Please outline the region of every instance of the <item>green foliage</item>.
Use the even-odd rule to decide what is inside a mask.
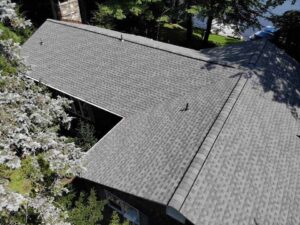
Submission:
[[[227,45],[236,44],[241,42],[242,41],[236,38],[227,37],[215,34],[211,34],[209,37],[209,41],[210,41],[218,46],[223,46]]]
[[[47,191],[51,191],[48,189],[51,189],[51,186],[55,180],[56,176],[56,173],[50,169],[50,164],[44,158],[42,154],[40,154],[37,158],[37,162],[39,166],[40,171],[43,176],[42,185],[35,186],[37,187],[35,188],[39,188],[39,186],[43,186],[45,187]]]
[[[31,27],[28,27],[24,28],[25,29],[15,31],[16,33],[21,39],[20,43],[22,44],[31,36],[34,31],[35,30]]]
[[[120,218],[117,212],[115,211],[114,211],[111,217],[111,219],[109,225],[128,225],[131,223],[127,220],[126,220],[122,223],[120,220]]]
[[[201,13],[201,7],[198,5],[192,5],[192,6],[186,9],[186,12],[189,14],[196,15],[200,13]]]
[[[15,73],[17,72],[17,68],[15,67],[13,63],[8,60],[7,59],[5,56],[1,55],[1,52],[0,54],[0,70],[4,71],[1,73],[4,75],[16,74]]]
[[[153,5],[162,2],[159,0],[138,0],[140,1],[132,0],[117,1],[115,0],[109,0],[99,5],[99,12],[100,12],[105,16],[112,16],[117,19],[120,20],[125,19],[126,17],[131,15],[136,16],[140,16],[146,12],[148,10],[150,10],[151,5]]]
[[[58,199],[58,203],[64,207],[68,212],[69,217],[68,220],[71,224],[76,225],[87,225],[85,224],[94,225],[99,224],[100,222],[103,218],[102,212],[104,208],[105,202],[103,201],[98,200],[97,197],[96,193],[94,189],[91,189],[91,190],[88,196],[85,192],[80,192],[79,196],[80,197],[76,198],[76,192],[72,191],[67,194],[64,196]]]
[[[24,42],[26,38],[20,34],[24,31],[22,31],[20,29],[19,33],[13,30],[13,29],[6,26],[2,23],[0,23],[0,40],[6,40],[11,39],[16,43],[22,43]],[[0,70],[2,70],[2,74],[5,75],[9,75],[17,73],[17,63],[13,61],[7,59],[7,57],[3,55],[3,52],[0,52]]]
[[[194,28],[194,30],[191,42],[189,43],[188,47],[195,49],[201,49],[207,47],[222,46],[230,44],[234,44],[242,42],[241,41],[241,40],[229,37],[227,37],[215,34],[211,34],[209,37],[209,41],[207,44],[203,42],[203,38],[204,30],[198,28]],[[183,27],[177,24],[165,23],[161,29],[160,31],[159,40],[177,45],[183,46],[187,47],[186,42],[186,29]]]
[[[210,34],[209,39],[209,41],[217,46],[223,46],[227,45],[236,44],[241,42],[241,40],[236,38],[228,37],[216,34]],[[202,39],[203,36],[205,31],[199,28],[194,28],[194,35],[196,35],[200,38]]]
[[[258,23],[257,16],[262,14],[266,10],[266,6],[259,0],[248,1],[246,0],[237,3],[233,0],[220,1],[216,0],[202,0],[180,1],[173,0],[168,2],[159,0],[141,0],[137,1],[131,0],[122,1],[112,0],[107,0],[98,5],[98,9],[94,15],[94,23],[97,25],[145,36],[159,40],[169,42],[174,44],[197,49],[208,47],[212,47],[213,43],[217,45],[222,45],[239,42],[233,39],[215,35],[209,38],[209,35],[194,35],[192,31],[193,29],[191,19],[192,16],[197,15],[219,19],[222,23],[233,23],[242,28],[250,25],[254,25]],[[182,36],[182,30],[178,29],[167,29],[161,28],[170,23],[179,23],[185,27],[184,32]],[[241,12],[237,13],[237,8],[242,8]],[[194,43],[198,41],[200,43]]]
[[[78,126],[76,129],[76,136],[74,137],[74,141],[76,145],[80,147],[83,151],[88,151],[98,140],[95,135],[95,129],[93,125],[89,123],[82,120],[79,120]]]
[[[31,176],[34,170],[32,166],[32,161],[30,157],[26,157],[28,158],[23,159],[21,163],[21,167],[17,169],[11,169],[8,167],[2,164],[0,166],[0,183],[2,183],[6,181],[9,181],[8,186],[8,188],[12,191],[22,194],[29,194],[31,190],[32,186]]]
[[[187,44],[186,41],[186,29],[183,27],[177,24],[171,24],[168,23],[164,24],[160,31],[159,40],[162,41],[181,46],[188,47],[198,50],[209,46],[214,48],[215,44],[211,42],[207,43],[209,44],[204,44],[202,40],[202,36],[199,31],[193,33],[191,42]]]
[[[2,23],[0,23],[0,29],[2,32],[0,35],[0,40],[4,40],[11,39],[15,42],[20,43],[22,42],[22,37],[20,36],[15,32],[11,29],[7,27]]]
[[[92,21],[94,25],[95,25],[109,29],[113,29],[115,26],[114,22],[114,18],[112,15],[113,11],[109,8],[105,6],[101,7],[100,5],[98,6],[99,10],[94,13]]]
[[[143,29],[153,29],[157,25],[164,10],[165,3],[161,0],[126,0],[122,1],[112,0],[107,0],[98,5],[98,10],[94,11],[93,23],[98,26],[109,28],[121,28],[122,30],[129,31],[135,29],[137,29],[140,33],[144,32]],[[161,19],[165,21],[165,17]]]
[[[257,0],[242,0],[238,1],[232,0],[226,0],[222,1],[216,0],[192,0],[188,6],[186,12],[195,15],[199,14],[199,16],[208,18],[207,23],[207,27],[203,40],[208,42],[211,29],[212,22],[214,18],[219,22],[223,24],[229,24],[235,26],[236,31],[242,31],[250,27],[261,27],[258,18],[260,17],[264,17],[264,14],[267,13],[270,7],[275,7],[284,3],[286,0],[269,0],[265,1]]]
[[[30,178],[32,173],[33,173],[34,169],[32,165],[32,162],[30,157],[25,158],[27,159],[22,160],[21,165],[21,166],[19,169],[13,170],[10,171],[10,182],[8,186],[11,190],[17,192],[21,194],[29,194],[31,190],[32,186],[32,183]]]
[[[110,223],[109,225],[120,225],[120,219],[118,213],[114,211],[111,218]]]
[[[160,17],[156,20],[159,22],[166,23],[168,23],[170,20],[169,16],[165,15]]]
[[[295,58],[300,62],[300,11],[288,11],[283,14],[284,15],[278,16],[274,16],[272,17],[272,21],[276,27],[280,29],[278,35],[278,39],[275,41],[278,46],[285,49],[289,54]]]
[[[15,29],[15,32],[21,39],[19,43],[21,43],[21,44],[25,42],[33,33],[35,28],[32,26],[27,26],[22,29]],[[17,5],[16,9],[15,9],[17,14],[19,17],[20,18],[24,18],[26,17],[22,11],[21,12],[21,7]]]
[[[28,208],[23,207],[20,211],[15,213],[12,215],[10,215],[4,212],[1,212],[0,217],[0,224],[3,225],[33,225],[42,224],[42,222],[38,215],[34,212],[32,208],[28,207]]]
[[[11,39],[16,43],[18,43],[22,44],[30,37],[33,32],[33,28],[31,27],[27,27],[23,29],[14,29],[10,27],[6,26],[2,23],[0,21],[0,29],[2,32],[0,35],[0,40],[6,40]]]
[[[59,97],[51,99],[51,95],[38,85],[24,76],[29,70],[24,64],[20,55],[20,46],[17,42],[31,33],[26,29],[31,23],[23,18],[18,17],[15,11],[15,5],[8,0],[0,3],[1,13],[5,26],[1,25],[2,34],[0,42],[0,88],[2,100],[0,110],[0,134],[1,140],[0,153],[0,182],[0,206],[0,224],[65,224],[67,213],[53,203],[55,197],[60,196],[68,190],[64,187],[70,180],[70,176],[75,176],[81,171],[82,167],[80,159],[83,154],[80,149],[76,147],[74,143],[65,143],[66,138],[57,134],[57,128],[63,126],[69,126],[71,119],[65,111],[71,102],[66,99]]]

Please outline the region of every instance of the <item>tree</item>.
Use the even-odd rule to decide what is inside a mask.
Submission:
[[[234,25],[237,31],[243,30],[249,27],[261,27],[258,19],[260,17],[265,17],[264,14],[267,13],[270,7],[275,7],[284,3],[284,0],[269,0],[265,1],[257,0],[238,0],[240,1],[232,0],[226,0],[222,1],[216,0],[195,0],[192,5],[188,11],[196,15],[198,14],[202,16],[207,18],[207,24],[203,39],[207,44],[210,33],[211,33],[212,23],[214,19],[221,23]]]
[[[26,77],[28,69],[20,56],[20,45],[12,40],[3,38],[0,42],[0,62],[2,66],[0,72],[0,164],[1,168],[0,181],[0,224],[36,224],[59,225],[67,225],[67,212],[55,204],[55,198],[68,191],[66,186],[83,168],[80,158],[85,154],[73,143],[67,142],[67,138],[58,134],[58,130],[60,126],[70,127],[71,117],[65,112],[70,105],[70,100],[60,97],[52,98],[50,93],[44,86],[38,85]],[[23,19],[16,11],[16,5],[9,0],[0,0],[0,20],[4,25],[18,34],[31,25],[30,21]]]
[[[168,21],[168,17],[166,12],[169,12],[169,4],[162,0],[142,0],[138,1],[132,0],[119,1],[115,0],[107,0],[102,3],[98,5],[98,10],[96,10],[94,14],[93,23],[98,26],[106,27],[107,28],[120,30],[132,33],[136,33],[154,38],[156,37],[159,30],[160,23],[163,22]]]
[[[76,130],[76,136],[74,137],[74,141],[77,146],[80,146],[81,149],[86,152],[87,151],[95,144],[98,140],[95,135],[95,129],[93,125],[89,123],[82,120],[79,120]]]
[[[59,199],[60,204],[64,205],[65,210],[67,210],[69,216],[67,220],[72,224],[75,225],[87,225],[85,224],[94,225],[99,224],[99,223],[103,218],[102,212],[105,204],[104,201],[98,201],[96,193],[94,189],[91,189],[89,195],[87,196],[84,192],[80,192],[79,196],[77,200],[75,200],[76,193],[75,192],[71,192],[69,193],[61,199]]]
[[[295,58],[300,62],[300,11],[288,11],[283,14],[284,15],[278,16],[273,16],[271,20],[276,27],[279,28],[278,37],[276,41],[275,42],[278,46],[286,50],[289,54]]]
[[[114,210],[111,218],[110,223],[109,225],[128,225],[130,224],[128,220],[126,220],[122,223],[121,224],[120,218],[117,212],[115,211]]]

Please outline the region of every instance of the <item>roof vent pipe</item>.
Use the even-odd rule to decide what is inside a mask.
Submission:
[[[120,41],[123,42],[124,42],[123,34],[121,34]]]

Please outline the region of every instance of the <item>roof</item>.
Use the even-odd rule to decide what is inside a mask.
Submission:
[[[120,41],[121,33],[89,26],[48,20],[24,45],[22,54],[33,69],[29,76],[59,90],[84,100],[123,117],[121,121],[89,151],[86,157],[86,170],[81,176],[86,179],[174,208],[195,224],[273,224],[277,220],[281,224],[298,224],[300,220],[300,137],[300,123],[298,119],[300,100],[300,65],[268,41],[247,42],[239,45],[205,50],[199,52],[131,35],[123,34],[124,42]]]
[[[117,32],[85,25],[47,20],[23,46],[22,54],[27,62],[32,68],[31,77],[55,88],[61,90],[75,97],[79,97],[98,106],[122,117],[126,117],[156,105],[173,99],[195,90],[210,83],[214,79],[218,79],[224,67],[216,64],[209,64],[205,61],[199,61],[200,55],[197,51],[175,46],[132,35],[122,34],[125,41],[120,41],[121,34]],[[229,66],[225,71],[228,75],[235,73]],[[214,70],[205,67],[215,67]],[[198,76],[200,69],[202,76]],[[216,75],[211,79],[211,75]]]

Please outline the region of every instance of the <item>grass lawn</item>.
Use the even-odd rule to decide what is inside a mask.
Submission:
[[[2,32],[0,36],[0,40],[4,40],[13,39],[14,42],[21,43],[22,41],[22,37],[18,35],[13,31],[9,29],[9,28],[5,26],[1,23],[0,24],[0,29]]]
[[[241,40],[233,38],[223,36],[215,34],[210,34],[209,38],[209,42],[210,41],[214,43],[219,46],[224,46],[224,45],[240,43],[241,41]]]
[[[198,28],[194,28],[194,34],[193,32],[192,42],[188,44],[185,43],[186,37],[186,29],[183,27],[177,24],[165,24],[161,27],[160,31],[160,35],[159,40],[165,42],[167,42],[173,44],[191,48],[199,50],[200,49],[210,47],[218,46],[222,46],[230,44],[240,43],[242,41],[241,40],[229,37],[227,37],[215,34],[211,34],[209,38],[209,41],[208,45],[205,45],[202,40],[202,36],[204,32],[204,31]]]
[[[15,43],[19,43],[21,44],[25,42],[31,35],[34,30],[34,28],[28,28],[24,30],[15,31],[12,29],[6,26],[2,23],[0,21],[0,32],[1,30],[0,36],[0,40],[5,40],[12,39]]]
[[[27,177],[26,179],[26,175],[22,169],[16,169],[18,170],[13,170],[10,175],[10,182],[8,186],[12,191],[17,192],[21,194],[29,194],[30,191],[32,186],[31,182]]]
[[[16,169],[11,169],[3,165],[0,165],[0,184],[7,184],[9,189],[12,191],[17,192],[21,194],[29,194],[30,191],[32,187],[32,183],[30,180],[30,176],[32,172],[31,162],[30,158],[26,159],[23,159],[21,164],[23,165],[20,168]]]

